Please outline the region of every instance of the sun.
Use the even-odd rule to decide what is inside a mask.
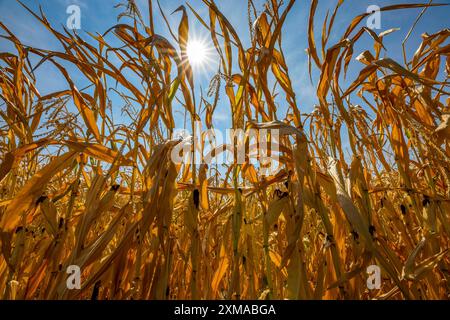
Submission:
[[[199,66],[203,65],[207,62],[208,56],[208,52],[206,46],[202,41],[196,40],[191,40],[193,41],[189,41],[187,48],[187,53],[189,60],[190,64],[194,66]]]
[[[212,70],[216,70],[218,61],[216,53],[214,50],[214,46],[207,37],[199,33],[195,33],[191,35],[187,44],[185,62],[189,63],[196,75],[204,75],[208,76]]]

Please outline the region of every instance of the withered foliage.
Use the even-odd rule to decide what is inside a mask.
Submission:
[[[154,16],[160,4],[149,0],[150,21],[145,23],[134,1],[129,0],[119,22],[103,35],[90,34],[89,42],[73,32],[56,30],[41,13],[32,13],[62,45],[60,52],[26,46],[1,22],[2,40],[15,46],[13,52],[1,52],[0,101],[0,240],[0,292],[2,299],[88,299],[94,294],[99,299],[446,299],[450,293],[449,255],[450,219],[450,111],[449,106],[450,30],[422,35],[422,42],[409,61],[392,61],[382,42],[395,29],[378,34],[364,26],[365,13],[351,21],[337,44],[329,44],[334,21],[343,1],[324,19],[322,35],[315,35],[317,0],[311,0],[308,29],[309,72],[320,75],[316,85],[319,104],[311,114],[302,113],[291,80],[298,76],[289,72],[282,46],[283,25],[296,1],[267,1],[266,10],[259,14],[249,0],[249,30],[236,30],[212,0],[202,0],[210,15],[202,18],[193,8],[182,6],[173,14],[180,18],[179,26],[167,26],[175,39],[167,39],[154,32]],[[230,105],[233,128],[281,128],[281,170],[272,176],[262,177],[259,168],[249,163],[230,166],[223,175],[215,167],[173,164],[170,151],[180,142],[172,136],[175,125],[173,104],[181,103],[192,126],[199,119],[210,129],[217,103]],[[209,102],[195,96],[194,74],[187,58],[189,28],[188,9],[208,31],[220,60],[220,73],[213,79]],[[44,63],[53,65],[67,82],[67,90],[40,95],[34,72]],[[130,126],[118,125],[111,115],[112,94],[120,96],[127,106],[124,110],[132,120]],[[82,290],[66,289],[66,268],[71,265],[79,265],[82,271]],[[368,290],[366,268],[374,264],[382,269],[382,287],[378,290]],[[374,49],[355,54],[353,48],[365,33],[373,37]],[[346,87],[342,80],[351,63],[360,68],[359,76]],[[405,4],[386,7],[381,11],[423,8],[428,4]],[[278,120],[276,110],[281,97],[288,110],[285,118]],[[84,76],[88,84],[84,89],[76,87],[73,71]],[[251,33],[251,48],[244,47],[241,32]],[[362,106],[351,103],[357,95],[364,102]],[[220,87],[225,88],[226,96],[219,97]],[[118,48],[109,44],[113,41],[122,43]],[[277,87],[268,86],[273,78]],[[200,105],[205,104],[203,116]]]

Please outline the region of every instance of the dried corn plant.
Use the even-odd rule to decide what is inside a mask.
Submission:
[[[145,23],[134,1],[129,1],[119,23],[104,33],[84,39],[74,32],[56,30],[42,13],[31,12],[61,44],[60,52],[24,45],[1,21],[2,40],[15,46],[11,52],[1,52],[0,120],[0,292],[2,299],[448,299],[450,294],[449,254],[450,224],[450,113],[449,86],[450,58],[449,29],[425,35],[411,60],[399,62],[382,56],[383,40],[395,29],[379,34],[361,25],[366,13],[353,19],[336,44],[329,44],[334,19],[343,1],[339,1],[331,16],[324,21],[319,47],[314,33],[317,0],[311,0],[308,29],[308,51],[311,73],[318,72],[317,97],[320,103],[311,114],[303,114],[297,101],[282,47],[283,24],[296,1],[269,1],[260,15],[249,0],[250,48],[245,48],[238,32],[211,0],[202,0],[210,15],[202,18],[192,7],[181,6],[175,14],[181,19],[178,26],[167,25],[175,41],[154,33],[154,10],[158,4],[149,0],[150,22]],[[281,169],[267,178],[250,162],[229,167],[225,175],[208,165],[176,164],[171,159],[171,151],[180,142],[174,135],[174,103],[181,103],[193,130],[197,120],[211,128],[217,103],[230,106],[233,128],[280,128]],[[212,79],[211,102],[196,95],[193,71],[187,58],[189,11],[208,31],[220,60],[220,72]],[[35,72],[43,63],[52,64],[67,81],[67,89],[42,96],[37,89]],[[112,116],[112,94],[123,100],[131,125],[117,125]],[[377,264],[383,272],[381,289],[368,291],[366,268]],[[67,266],[78,265],[82,271],[81,290],[69,290],[66,285]],[[366,32],[374,39],[374,48],[355,57],[354,46]],[[341,82],[351,63],[360,67],[359,76],[347,87]],[[279,94],[289,109],[285,118],[278,120],[276,98]],[[417,8],[426,8],[427,4],[385,6],[382,11]],[[79,89],[74,82],[75,72],[89,81],[87,86]],[[345,155],[343,143],[351,148],[351,155]],[[357,95],[365,105],[351,103]],[[276,84],[275,91],[268,85],[273,78]],[[219,88],[224,88],[225,96],[219,97]],[[199,114],[203,103],[206,115]],[[121,47],[109,45],[120,41]]]

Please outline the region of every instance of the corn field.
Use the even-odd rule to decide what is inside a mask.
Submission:
[[[1,41],[14,45],[12,52],[0,52],[0,299],[145,299],[307,299],[450,299],[450,81],[450,29],[422,36],[420,46],[412,53],[404,52],[405,61],[394,61],[384,49],[383,41],[394,29],[378,33],[365,26],[366,12],[352,19],[343,30],[333,29],[335,18],[344,1],[327,1],[333,4],[324,22],[317,19],[318,0],[311,0],[305,31],[308,35],[309,73],[318,75],[314,86],[318,104],[312,113],[304,113],[291,83],[297,75],[289,71],[282,46],[285,22],[296,1],[267,0],[265,10],[257,16],[253,0],[248,1],[249,29],[236,29],[213,0],[202,0],[209,15],[201,16],[189,3],[174,12],[180,24],[170,25],[158,1],[147,0],[150,20],[145,22],[134,0],[127,0],[123,19],[102,34],[81,34],[51,25],[44,14],[24,6],[64,48],[59,51],[27,46],[0,20]],[[170,154],[180,141],[174,134],[176,113],[173,106],[181,104],[188,130],[198,121],[211,130],[218,103],[228,107],[233,128],[279,129],[280,169],[270,176],[261,176],[261,167],[251,163],[231,164],[223,170],[206,163],[173,163]],[[191,24],[200,24],[207,32],[221,68],[211,80],[210,94],[199,97],[192,67],[186,55]],[[66,80],[67,90],[40,95],[35,72],[44,64],[52,64]],[[130,126],[117,124],[112,115],[112,93],[126,102]],[[381,7],[381,12],[401,10],[440,10],[436,4],[402,4]],[[71,291],[66,284],[68,266],[81,267],[81,289]],[[381,288],[368,290],[366,269],[373,264],[381,268]],[[154,15],[163,15],[172,38],[165,38],[154,32]],[[369,35],[374,46],[363,53],[352,50],[362,37]],[[344,86],[342,79],[351,65],[358,68],[357,77]],[[288,111],[282,119],[276,113],[280,99]],[[76,87],[75,75],[86,78],[86,87]],[[251,39],[251,47],[243,47],[243,33]],[[331,30],[340,34],[336,43],[330,43]],[[124,71],[139,77],[139,81],[130,81]],[[354,104],[355,96],[364,101],[363,105]],[[216,155],[231,146],[219,146]],[[122,46],[111,46],[112,39]]]

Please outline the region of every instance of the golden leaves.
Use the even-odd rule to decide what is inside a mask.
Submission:
[[[26,183],[7,207],[0,221],[0,229],[10,232],[18,226],[24,216],[26,220],[33,219],[27,215],[29,215],[29,210],[36,206],[38,200],[44,193],[44,188],[56,174],[70,166],[76,155],[76,152],[70,152],[56,158],[38,172]]]
[[[396,62],[383,45],[383,38],[397,29],[392,29],[379,33],[360,25],[368,13],[349,21],[343,30],[333,28],[341,0],[322,22],[321,44],[316,39],[318,1],[311,1],[307,35],[309,57],[317,68],[310,71],[320,106],[298,105],[294,85],[299,76],[297,68],[289,67],[283,33],[295,1],[267,1],[265,11],[257,18],[254,3],[249,1],[250,40],[211,0],[203,0],[203,10],[189,6],[197,19],[208,31],[220,64],[207,96],[197,105],[192,71],[187,55],[190,27],[187,13],[183,5],[176,10],[181,16],[175,33],[160,6],[170,39],[154,33],[154,14],[150,6],[150,28],[133,6],[129,12],[131,21],[116,25],[102,35],[89,34],[89,42],[79,34],[57,32],[43,15],[34,15],[62,44],[61,52],[25,46],[1,23],[5,41],[11,42],[16,51],[0,53],[2,64],[0,126],[0,236],[2,246],[0,260],[0,287],[6,299],[86,299],[96,290],[100,299],[256,299],[382,299],[417,298],[446,299],[449,233],[449,151],[448,80],[443,72],[449,69],[448,29],[424,36],[411,61]],[[267,136],[280,138],[268,147],[281,155],[278,173],[264,177],[262,162],[224,165],[216,164],[174,163],[170,153],[180,142],[175,135],[175,124],[200,121],[213,130],[219,104],[230,106],[233,128],[268,130]],[[67,89],[39,95],[40,78],[33,72],[45,62],[53,64],[68,83]],[[83,287],[75,292],[65,289],[64,267],[78,263],[83,269]],[[365,269],[368,264],[377,263],[383,270],[383,287],[378,291],[367,291]],[[354,67],[354,50],[365,35],[371,38],[375,47],[360,54]],[[427,7],[424,4],[386,6],[382,11]],[[216,156],[233,149],[227,144],[204,151]],[[121,106],[126,125],[117,119],[116,108]],[[355,79],[345,80],[348,70]],[[7,281],[10,273],[17,280]]]
[[[311,56],[316,64],[317,67],[321,67],[322,64],[318,56],[316,47],[315,43],[314,28],[314,19],[318,3],[318,0],[312,0],[309,14],[308,31],[308,52]]]
[[[84,120],[86,125],[91,132],[94,136],[98,143],[102,143],[102,141],[99,130],[97,124],[97,120],[93,111],[87,104],[85,100],[82,95],[76,87],[71,79],[71,78],[66,69],[65,69],[58,63],[54,62],[55,66],[59,69],[61,73],[66,79],[70,86],[73,99],[75,105],[78,109]]]
[[[410,254],[407,259],[403,268],[402,273],[402,278],[411,281],[416,281],[422,278],[429,272],[434,269],[441,260],[448,254],[448,250],[445,250],[425,259],[416,265],[416,260],[421,250],[423,250],[427,240],[426,238],[422,238],[421,240]]]
[[[182,12],[182,18],[178,30],[178,41],[181,51],[181,67],[183,71],[183,79],[185,74],[186,75],[190,84],[191,88],[194,88],[193,79],[193,73],[188,56],[187,49],[189,38],[189,26],[188,17],[184,6],[180,6],[179,8],[174,11],[174,13],[180,11]]]
[[[438,145],[440,145],[445,141],[446,141],[450,140],[450,114],[444,114],[442,117],[442,121],[436,129],[435,128],[434,134],[437,136],[438,140]]]
[[[200,204],[203,210],[209,210],[208,188],[208,184],[207,173],[208,166],[206,164],[202,164],[199,171],[199,175],[200,193]]]
[[[408,150],[401,127],[396,124],[394,124],[392,128],[392,136],[391,134],[392,142],[392,146],[394,151],[396,155],[402,163],[408,163],[409,158],[408,151]]]
[[[320,172],[316,172],[316,177],[319,184],[324,190],[326,193],[332,200],[337,201],[337,193],[336,186],[332,177],[329,176]]]
[[[220,248],[219,263],[219,265],[214,274],[212,280],[211,284],[211,288],[214,294],[217,294],[220,283],[228,269],[230,263],[229,262],[226,251],[225,246],[222,244]]]
[[[16,159],[12,153],[7,153],[4,158],[1,164],[0,165],[0,183],[3,179],[9,172],[11,170]]]

